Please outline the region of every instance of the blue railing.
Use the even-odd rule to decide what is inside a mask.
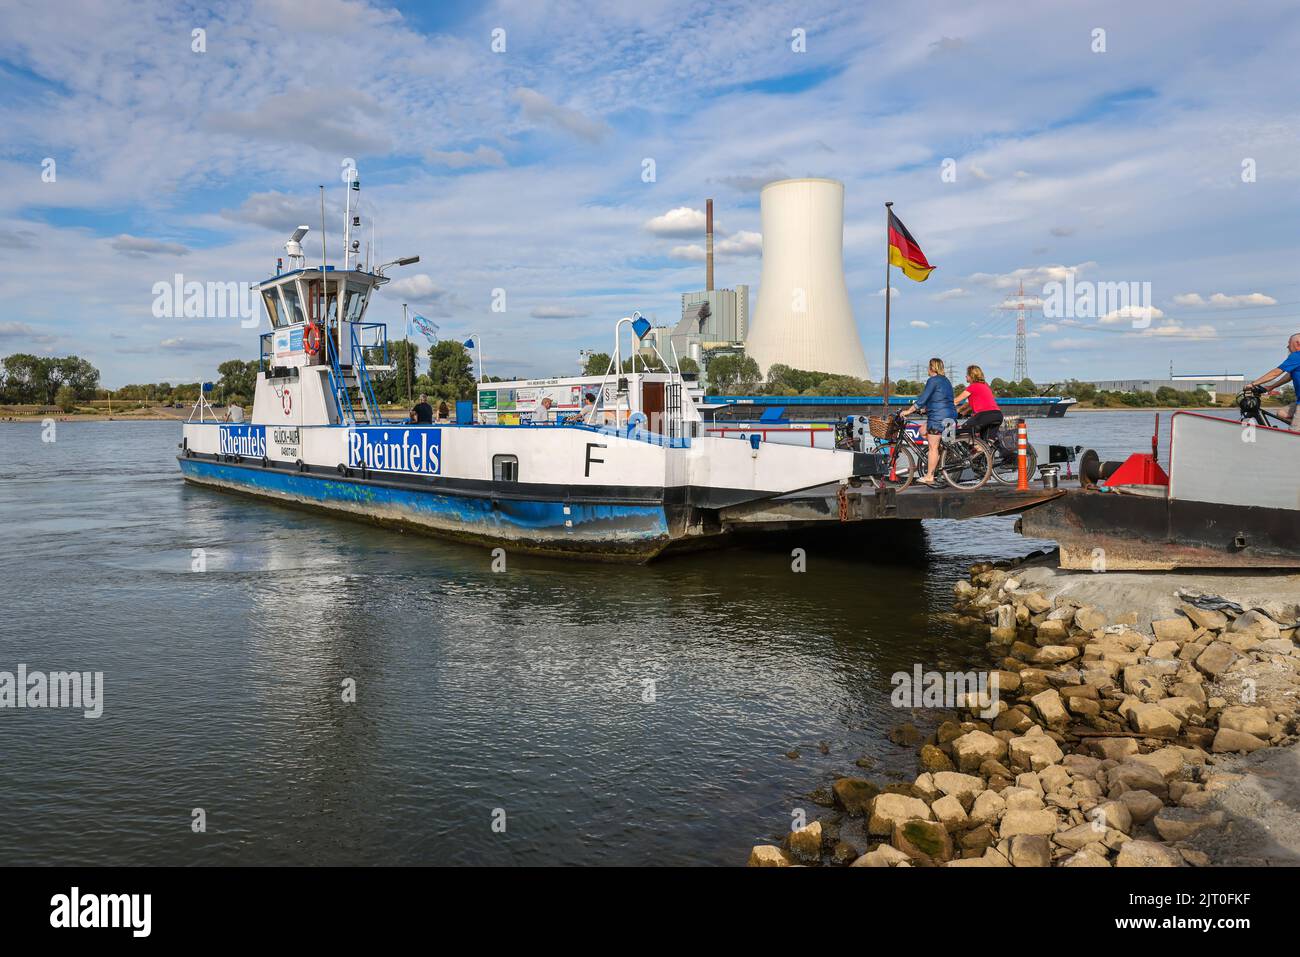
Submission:
[[[365,358],[365,349],[381,349],[382,360],[380,364],[386,366],[389,362],[389,355],[387,337],[387,326],[383,323],[351,323],[351,334],[352,363],[359,387],[364,395],[375,424],[383,424],[383,420],[373,388]],[[372,330],[376,331],[376,341],[368,345],[364,344],[365,334]],[[358,340],[358,329],[361,333],[361,341]]]
[[[329,362],[329,373],[331,388],[337,402],[341,420],[345,419],[345,424],[354,424],[356,419],[349,392],[341,369],[335,337],[327,333],[323,336],[325,343],[326,352]]]

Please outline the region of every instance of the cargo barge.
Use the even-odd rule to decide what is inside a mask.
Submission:
[[[774,396],[716,395],[702,399],[713,411],[711,417],[716,421],[759,421],[765,416],[799,423],[839,421],[850,415],[880,414],[885,402],[881,396]],[[1076,403],[1076,399],[1051,396],[1033,397],[998,397],[999,405],[1006,415],[1024,418],[1061,418]],[[891,396],[889,406],[903,408],[911,402],[912,396]]]
[[[1248,415],[1245,407],[1241,420],[1180,410],[1171,417],[1167,473],[1158,466],[1154,452],[1134,455],[1114,469],[1082,463],[1078,487],[1023,513],[1016,528],[1025,536],[1058,542],[1061,567],[1102,572],[1113,570],[1168,570],[1182,568],[1300,568],[1300,433],[1263,423],[1263,414]]]

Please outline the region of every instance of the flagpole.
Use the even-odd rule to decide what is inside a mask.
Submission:
[[[404,328],[404,335],[405,345],[403,359],[403,375],[408,381],[408,404],[413,402],[412,382],[414,366],[409,344],[410,321],[408,317],[408,304],[403,303]]]
[[[885,297],[886,301],[885,320],[884,365],[882,383],[882,390],[883,404],[887,416],[890,397],[889,359],[890,345],[891,272],[889,232],[890,207],[894,204],[890,201],[884,204],[886,209],[886,276]]]

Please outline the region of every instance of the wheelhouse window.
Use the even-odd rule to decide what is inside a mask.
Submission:
[[[284,306],[287,323],[304,322],[306,318],[303,305],[300,299],[296,283],[285,283],[279,288],[284,302]]]
[[[493,466],[493,480],[501,482],[518,482],[518,458],[514,455],[499,454],[493,456],[492,462]]]
[[[286,316],[276,289],[263,290],[262,294],[269,321],[274,328],[278,328],[286,324]]]
[[[347,302],[345,318],[349,321],[359,321],[365,309],[368,289],[364,286],[354,283],[347,283]]]

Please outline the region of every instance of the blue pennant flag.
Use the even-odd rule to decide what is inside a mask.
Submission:
[[[632,322],[632,329],[639,339],[643,339],[647,333],[651,330],[652,326],[648,320],[643,317],[639,317]]]
[[[432,344],[436,344],[439,330],[439,326],[421,315],[415,314],[411,321],[415,328]]]
[[[475,338],[471,337],[466,339],[463,344],[465,348],[470,349],[475,348],[474,339]]]

